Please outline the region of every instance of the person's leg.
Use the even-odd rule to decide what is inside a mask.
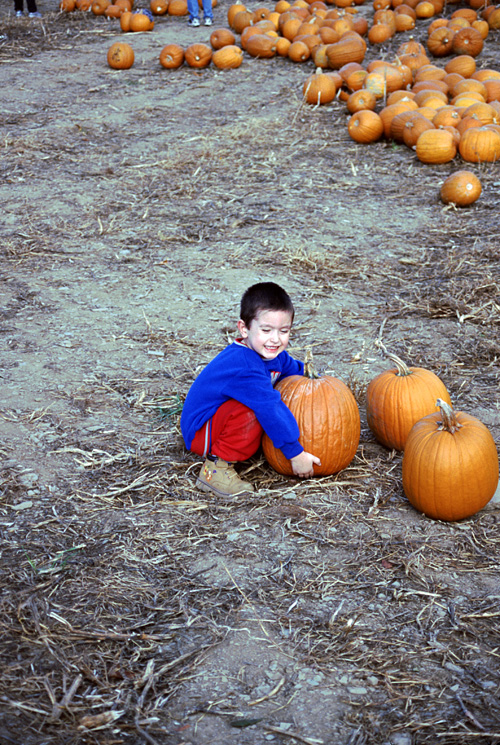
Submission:
[[[230,400],[222,404],[214,415],[196,434],[190,448],[194,452],[205,457],[209,455],[216,456],[230,462],[247,460],[257,451],[260,445],[263,431],[252,410],[235,400]]]
[[[205,22],[205,25],[212,25],[213,17],[212,0],[203,0],[203,10]]]
[[[14,0],[14,5],[15,13],[17,14],[21,13],[22,15],[23,10],[24,0]]]
[[[196,434],[190,449],[194,452],[206,458],[197,480],[198,486],[204,491],[211,491],[222,497],[254,491],[252,484],[241,480],[234,469],[233,462],[249,459],[259,448],[263,431],[252,410],[237,401],[231,400],[224,403],[215,414]]]
[[[199,18],[199,9],[198,0],[187,0],[188,11],[190,22],[194,20]]]

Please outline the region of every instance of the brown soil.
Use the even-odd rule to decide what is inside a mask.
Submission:
[[[345,106],[339,101],[315,109],[301,104],[302,83],[312,66],[246,57],[239,70],[165,71],[157,59],[166,42],[208,41],[210,29],[188,29],[185,19],[159,18],[152,33],[129,35],[137,60],[129,71],[112,71],[106,64],[106,50],[120,35],[116,23],[82,13],[61,15],[41,0],[42,22],[16,19],[8,2],[1,9],[2,150],[1,353],[1,614],[0,743],[46,744],[261,745],[268,742],[324,745],[500,743],[498,621],[500,543],[496,502],[461,524],[435,522],[412,510],[401,489],[401,455],[379,446],[366,425],[363,396],[369,379],[388,366],[375,343],[378,339],[409,362],[435,370],[449,388],[454,405],[482,419],[499,442],[499,172],[497,164],[465,165],[480,176],[484,193],[472,207],[458,210],[443,208],[438,187],[463,161],[433,167],[421,164],[409,148],[384,141],[368,147],[355,144],[347,135]],[[269,278],[284,285],[298,308],[291,350],[299,358],[312,346],[318,371],[343,378],[356,394],[362,417],[361,445],[352,464],[338,476],[301,482],[280,477],[258,455],[245,472],[260,489],[255,496],[225,503],[195,490],[199,460],[184,450],[178,429],[181,403],[195,375],[234,335],[240,296],[248,285]],[[494,67],[499,62],[499,32],[489,36],[479,64]],[[366,56],[391,58],[406,34]],[[215,8],[215,25],[226,25],[227,1]],[[425,39],[426,22],[413,35]]]

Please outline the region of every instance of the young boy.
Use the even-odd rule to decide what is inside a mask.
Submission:
[[[215,357],[202,371],[191,386],[185,401],[181,418],[181,427],[186,447],[206,459],[198,476],[197,485],[203,490],[225,497],[254,490],[253,485],[240,479],[233,467],[234,462],[247,460],[259,449],[263,431],[291,462],[294,474],[300,477],[313,476],[313,464],[320,464],[319,458],[303,450],[298,440],[300,434],[296,420],[273,387],[280,378],[303,373],[304,365],[286,352],[294,316],[294,307],[288,294],[278,285],[272,282],[262,282],[249,287],[242,297],[238,325],[239,337]]]

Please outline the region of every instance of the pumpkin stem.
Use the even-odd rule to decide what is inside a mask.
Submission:
[[[448,431],[452,434],[463,426],[457,421],[453,408],[446,402],[438,397],[436,405],[440,410],[442,417],[442,421],[439,429]]]
[[[397,371],[397,376],[405,377],[411,375],[412,371],[401,358],[394,354],[389,352],[385,346],[381,341],[377,341],[377,345],[383,352],[388,359],[396,365]]]
[[[312,362],[312,352],[310,347],[306,351],[304,359],[304,377],[311,379],[317,379],[320,377],[316,372],[313,367]]]

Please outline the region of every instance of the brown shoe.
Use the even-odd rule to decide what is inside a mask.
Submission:
[[[219,458],[215,462],[209,459],[206,460],[202,467],[197,480],[198,487],[203,491],[208,492],[212,492],[221,497],[228,497],[255,491],[253,485],[240,479],[235,470],[233,464],[227,462]]]

